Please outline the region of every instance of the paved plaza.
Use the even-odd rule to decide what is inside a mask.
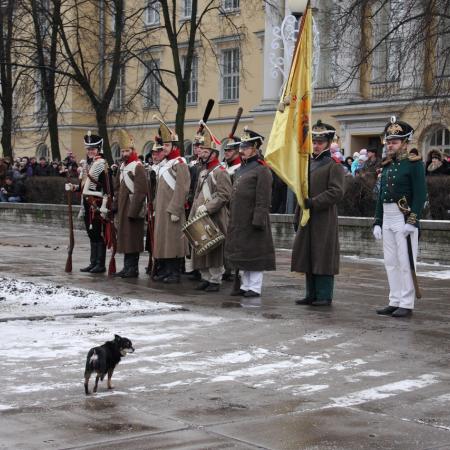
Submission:
[[[450,392],[449,388],[450,312],[450,267],[421,264],[418,269],[423,294],[411,319],[396,319],[377,316],[374,309],[387,303],[387,282],[382,261],[343,257],[332,307],[317,309],[293,304],[303,294],[303,276],[289,272],[290,251],[277,252],[277,271],[265,275],[262,300],[230,298],[231,283],[225,283],[219,295],[195,291],[193,282],[184,279],[180,286],[168,286],[153,282],[143,273],[147,257],[141,259],[141,277],[131,280],[111,279],[104,275],[80,274],[79,269],[88,261],[88,243],[84,232],[76,231],[72,274],[64,274],[68,230],[32,225],[0,224],[0,326],[3,334],[0,343],[0,382],[3,390],[0,399],[0,449],[278,449],[339,450],[368,449],[450,449]],[[85,397],[82,382],[87,350],[112,338],[115,333],[130,338],[137,351],[123,358],[113,377],[114,391],[108,391],[102,382],[96,395]]]

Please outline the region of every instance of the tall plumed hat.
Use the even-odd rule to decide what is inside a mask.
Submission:
[[[132,136],[124,129],[119,129],[118,131],[117,129],[118,141],[120,149],[134,149],[134,140]]]
[[[311,132],[313,141],[314,140],[331,140],[335,137],[336,131],[334,127],[328,124],[324,123],[319,119],[312,127],[312,132]]]
[[[152,148],[152,152],[154,150],[162,149],[163,147],[163,141],[160,135],[156,135],[154,139],[154,144]]]
[[[221,144],[221,141],[213,134],[211,130],[202,119],[199,124],[203,126],[202,134],[201,137],[203,138],[203,142],[199,142],[202,147],[210,149],[219,152]]]
[[[265,138],[260,134],[256,132],[251,130],[246,126],[245,126],[243,130],[243,132],[240,139],[240,146],[243,147],[250,146],[254,146],[254,145],[258,148],[261,146]]]
[[[408,123],[401,121],[397,120],[396,116],[391,116],[390,121],[386,125],[384,131],[384,139],[387,140],[392,139],[411,140],[414,132],[414,130]]]
[[[89,130],[85,136],[84,137],[84,143],[85,147],[90,148],[97,148],[101,154],[102,151],[103,145],[103,140],[104,139],[99,136],[94,134]]]
[[[158,133],[161,137],[163,141],[163,143],[171,143],[178,142],[178,137],[176,133],[170,128],[168,126],[164,121],[164,120],[156,115],[153,115],[153,119],[158,121],[160,123],[160,127],[159,128]]]

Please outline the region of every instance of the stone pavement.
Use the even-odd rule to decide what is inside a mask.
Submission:
[[[85,234],[77,231],[73,274],[63,273],[67,241],[66,230],[27,225],[0,224],[0,275],[16,278],[87,288],[113,295],[170,303],[183,306],[162,312],[124,312],[105,315],[78,316],[69,310],[65,317],[50,317],[45,320],[17,320],[0,323],[3,329],[0,352],[9,355],[12,347],[17,354],[0,360],[0,381],[3,387],[0,399],[0,448],[40,449],[57,448],[134,449],[377,449],[450,449],[449,336],[449,280],[419,276],[424,298],[418,302],[413,318],[401,320],[376,316],[373,309],[386,304],[387,282],[381,262],[342,258],[342,274],[337,279],[333,307],[321,309],[293,305],[305,287],[302,276],[289,272],[290,252],[282,251],[277,254],[278,271],[266,275],[262,300],[242,303],[226,294],[232,286],[227,282],[218,295],[195,291],[191,282],[184,280],[180,286],[165,286],[152,282],[143,273],[138,280],[112,280],[105,276],[84,275],[77,271],[89,258]],[[85,397],[81,384],[88,341],[93,346],[103,343],[99,336],[117,333],[132,338],[137,351],[122,360],[113,379],[117,389],[108,393],[102,383],[96,396]],[[446,267],[420,266],[419,272],[425,274],[449,271]],[[63,351],[69,341],[81,347],[71,354]],[[49,335],[58,345],[46,346],[41,338]],[[17,342],[8,342],[7,336],[19,336],[22,329],[25,335]],[[31,357],[20,358],[21,347]],[[32,342],[27,341],[30,332],[36,335]]]

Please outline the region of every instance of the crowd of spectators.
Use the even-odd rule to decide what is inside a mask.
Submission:
[[[50,177],[54,176],[63,177],[78,177],[79,166],[72,152],[68,152],[66,158],[62,161],[55,160],[49,161],[43,157],[39,158],[39,163],[36,157],[25,157],[12,159],[8,157],[0,158],[0,202],[23,202],[25,198],[25,191],[24,182],[29,177]]]

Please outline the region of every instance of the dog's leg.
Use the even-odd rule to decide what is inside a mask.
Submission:
[[[100,379],[100,375],[97,374],[95,381],[95,386],[94,384],[93,392],[95,393],[97,392],[99,377]]]
[[[90,372],[85,372],[84,386],[85,390],[85,394],[88,395],[90,394],[88,384],[89,386],[89,381],[91,374]]]
[[[108,369],[108,382],[107,380],[108,389],[113,389],[113,387],[111,383],[111,381],[114,369],[110,369],[109,371]]]

